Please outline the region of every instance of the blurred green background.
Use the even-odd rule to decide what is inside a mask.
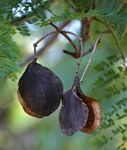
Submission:
[[[126,101],[121,106],[117,105],[118,110],[111,115],[111,112],[114,110],[113,107],[120,99],[126,98],[127,93],[123,91],[120,93],[115,94],[107,98],[106,96],[112,92],[110,91],[106,91],[111,85],[115,85],[119,90],[123,90],[122,83],[127,83],[127,79],[125,75],[125,69],[123,65],[123,61],[119,60],[115,62],[111,65],[107,60],[110,55],[114,57],[117,51],[112,49],[112,45],[107,43],[102,39],[105,49],[103,49],[103,46],[99,46],[95,53],[91,64],[86,75],[84,83],[82,84],[82,88],[85,94],[91,96],[100,101],[103,116],[101,125],[99,129],[94,133],[90,135],[79,132],[74,135],[70,137],[65,136],[60,130],[59,125],[58,117],[60,108],[55,112],[48,117],[41,119],[37,119],[27,115],[23,110],[18,100],[16,91],[18,86],[18,80],[26,67],[23,67],[23,71],[19,74],[16,81],[8,80],[1,82],[0,103],[1,120],[0,133],[0,145],[1,149],[5,148],[16,150],[30,150],[28,149],[34,150],[36,149],[41,150],[45,149],[50,150],[58,150],[56,149],[71,150],[86,149],[91,150],[102,149],[106,150],[110,147],[115,150],[117,146],[121,145],[123,136],[123,133],[126,137],[126,129],[123,128],[127,126],[127,121],[125,115],[122,119],[118,119],[118,115],[123,115],[124,111],[126,107]],[[61,79],[64,85],[64,92],[71,87],[73,83],[75,74],[77,60],[68,55],[64,54],[62,51],[63,48],[69,49],[71,48],[68,42],[64,38],[60,36],[58,41],[55,42],[38,60],[38,62],[54,71]],[[96,70],[95,64],[101,64],[102,61],[108,62],[111,69],[112,67],[115,73],[110,75],[114,77],[114,74],[120,74],[116,79],[112,81],[107,83],[106,85],[100,82],[97,87],[96,83],[97,79],[104,76],[104,74],[108,73],[109,67],[105,68],[105,72],[102,71],[98,72]],[[42,28],[41,31],[42,33],[38,32],[38,35],[34,36],[34,31],[31,37],[23,37],[19,35],[16,35],[17,42],[20,42],[21,49],[23,45],[24,47],[23,53],[28,53],[23,55],[28,55],[33,52],[32,44],[40,35],[44,35],[43,34],[43,29],[45,32],[46,28]],[[82,73],[90,55],[83,57],[81,64],[80,74]],[[73,29],[73,24],[75,24],[80,28],[80,22],[75,20],[72,25],[71,29]],[[123,72],[119,71],[118,67],[122,67]],[[120,130],[121,131],[117,134],[111,131],[116,131]],[[78,33],[78,28],[76,29]]]
[[[47,117],[41,119],[37,119],[26,114],[23,110],[19,102],[17,95],[18,81],[27,66],[29,62],[22,66],[21,65],[33,52],[33,43],[37,41],[41,37],[55,29],[47,25],[47,20],[40,20],[34,24],[33,22],[25,24],[29,29],[28,32],[24,29],[18,29],[19,23],[13,27],[16,33],[12,37],[13,41],[18,45],[20,51],[15,52],[19,55],[14,61],[16,62],[17,68],[8,62],[5,64],[6,60],[3,56],[3,51],[8,50],[7,57],[11,59],[14,56],[9,53],[18,47],[13,46],[9,46],[13,49],[5,48],[5,49],[0,45],[0,86],[0,150],[75,150],[127,150],[127,75],[126,63],[127,45],[127,35],[126,28],[127,12],[125,7],[126,1],[119,2],[111,1],[106,1],[108,2],[101,1],[102,7],[110,9],[103,17],[101,10],[99,16],[102,19],[105,15],[109,26],[111,22],[114,23],[111,27],[116,35],[116,39],[112,36],[112,32],[102,23],[93,21],[90,27],[90,36],[84,45],[84,51],[87,51],[94,44],[97,37],[100,33],[105,32],[100,43],[97,48],[83,83],[81,86],[84,93],[87,95],[92,97],[100,102],[102,114],[102,123],[95,133],[91,134],[85,134],[81,132],[77,132],[72,136],[66,136],[60,131],[59,122],[59,112],[61,105],[59,107],[54,113]],[[64,92],[73,85],[76,68],[76,64],[78,60],[65,53],[61,50],[66,49],[70,51],[74,51],[69,42],[60,34],[55,41],[38,57],[38,62],[44,66],[48,67],[58,75],[62,81],[64,86]],[[73,4],[74,6],[74,1],[53,1],[49,1],[50,7],[48,6],[55,15],[60,11],[60,16],[50,17],[59,26],[62,21],[70,20],[65,29],[73,32],[79,35],[82,25],[80,20],[84,12],[78,12],[71,15],[68,13],[75,10],[69,7]],[[1,43],[5,43],[5,45],[9,45],[9,41],[8,37],[9,27],[3,25],[5,24],[10,25],[5,15],[4,23],[1,19],[0,37]],[[115,13],[119,3],[120,4],[122,12],[119,12],[124,15],[125,28],[121,31],[116,29],[115,25],[119,24],[120,19],[115,21]],[[88,61],[90,54],[84,56],[82,60],[79,74],[81,75]],[[75,7],[79,8],[84,4],[89,4],[88,1],[75,1]],[[94,15],[98,17],[97,10],[90,12],[89,5],[83,5],[89,10],[87,15],[94,16]],[[4,8],[11,5],[7,0],[7,6],[5,2],[1,2],[3,7],[0,13],[1,17],[4,13]],[[43,41],[38,45],[38,49],[42,47],[46,41]],[[120,46],[124,54],[125,58],[121,57]],[[71,37],[77,45],[76,40],[72,35]],[[112,9],[106,5],[110,2]],[[42,8],[36,19],[41,17],[40,16]],[[24,3],[28,2],[32,4],[34,3],[31,1],[24,1]],[[29,35],[28,36],[24,36],[23,32]],[[114,15],[111,21],[110,15]],[[41,1],[34,1],[35,3],[39,3]],[[51,15],[47,15],[46,19]],[[18,1],[15,1],[17,6]],[[99,0],[95,2],[98,4]],[[121,17],[119,13],[119,17],[118,19]]]

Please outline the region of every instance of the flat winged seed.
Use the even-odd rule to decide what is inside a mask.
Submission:
[[[18,95],[20,102],[24,109],[26,113],[27,113],[32,116],[40,118],[44,116],[47,116],[54,112],[58,107],[60,103],[62,97],[63,91],[63,85],[59,78],[50,70],[47,68],[37,63],[33,62],[34,63],[29,64],[27,68],[23,74],[19,81]]]
[[[63,105],[60,111],[59,118],[60,127],[63,133],[69,136],[73,135],[74,133],[78,131],[85,126],[88,118],[88,109],[87,105],[82,103],[78,97],[76,95],[76,91],[74,86],[73,88],[64,93],[63,98]]]
[[[81,90],[79,84],[77,88],[79,99],[80,97],[86,105],[87,104],[89,111],[88,119],[86,124],[81,130],[82,132],[89,133],[93,133],[99,126],[101,122],[101,111],[99,102],[98,102],[94,99],[85,95],[84,94]]]

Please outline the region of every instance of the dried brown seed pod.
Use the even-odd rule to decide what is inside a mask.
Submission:
[[[62,107],[60,111],[59,118],[60,127],[63,133],[70,136],[71,135],[72,135],[76,132],[78,131],[86,125],[88,118],[89,111],[87,106],[86,104],[81,102],[81,100],[78,96],[77,94],[76,85],[73,86],[73,87],[66,92],[64,93],[63,98],[63,103]]]
[[[19,81],[18,96],[20,102],[26,113],[32,116],[40,118],[44,116],[47,116],[54,112],[58,107],[60,103],[62,97],[63,91],[63,85],[59,78],[50,70],[47,68],[35,62],[30,63],[27,68],[23,74]]]
[[[101,122],[101,112],[99,103],[94,99],[85,95],[84,94],[81,90],[79,84],[77,87],[77,93],[80,99],[82,99],[83,102],[88,106],[89,112],[88,119],[86,125],[80,130],[83,132],[87,133],[91,133],[95,131],[99,126]]]

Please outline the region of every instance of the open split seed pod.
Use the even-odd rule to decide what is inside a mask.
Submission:
[[[98,102],[94,99],[85,95],[81,90],[79,83],[77,86],[77,93],[80,98],[81,100],[82,98],[83,103],[84,103],[88,106],[89,112],[88,119],[86,125],[80,130],[83,132],[87,133],[91,133],[95,131],[99,126],[101,122],[101,113],[100,106],[99,102]]]
[[[80,88],[80,83],[78,78],[77,77],[76,81],[71,89],[64,93],[63,100],[63,105],[60,111],[59,120],[61,129],[63,133],[67,135],[71,135],[78,131],[81,131],[86,133],[90,133],[94,132],[97,129],[100,124],[101,120],[101,112],[99,103],[95,100],[94,99],[84,95]]]
[[[18,97],[22,106],[26,113],[30,115],[35,117],[40,118],[44,116],[47,116],[54,112],[58,107],[60,103],[62,97],[63,91],[63,85],[59,78],[50,70],[47,68],[33,61],[33,62],[29,64],[19,81],[18,86]]]
[[[88,118],[89,111],[88,106],[84,103],[82,103],[82,100],[78,97],[77,92],[77,86],[74,82],[74,84],[71,89],[70,89],[64,93],[62,101],[62,107],[60,111],[59,118],[60,127],[63,133],[69,136],[73,135],[74,133],[78,131],[86,125]]]
[[[81,91],[80,86],[80,82],[82,82],[84,78],[86,72],[90,64],[94,53],[98,44],[99,44],[101,38],[101,34],[97,39],[94,45],[91,50],[92,50],[91,55],[83,73],[81,77],[81,80],[79,80],[79,72],[81,60],[83,56],[83,43],[79,38],[80,44],[80,56],[79,60],[77,64],[76,75],[74,83],[71,89],[64,93],[63,98],[63,105],[60,111],[59,117],[59,121],[62,132],[67,135],[73,135],[75,132],[80,131],[87,133],[91,133],[95,131],[98,127],[100,125],[101,119],[101,115],[100,106],[98,102],[92,98],[91,98],[87,96]]]

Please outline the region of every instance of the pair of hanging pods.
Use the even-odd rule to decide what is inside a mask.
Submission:
[[[78,75],[76,75],[73,86],[68,90],[64,93],[63,92],[63,85],[61,81],[58,76],[57,76],[49,69],[37,63],[35,58],[32,63],[29,64],[26,69],[19,81],[18,86],[18,97],[22,106],[26,113],[30,115],[35,117],[40,118],[47,116],[48,116],[56,110],[60,104],[62,98],[62,106],[59,115],[59,121],[62,132],[67,135],[73,135],[75,132],[80,131],[87,133],[91,133],[95,131],[98,127],[100,125],[101,119],[101,113],[100,106],[98,102],[92,98],[85,95],[82,91],[80,87],[80,81]],[[34,45],[35,47],[34,51],[36,54],[36,44],[41,41],[39,39],[38,42]],[[93,53],[94,51],[96,46],[99,39],[99,37],[94,47]],[[88,66],[89,65],[87,65],[86,70]],[[42,37],[41,40],[43,39]]]
[[[63,94],[63,85],[61,81],[58,76],[55,75],[52,71],[45,67],[39,64],[34,61],[30,64],[28,66],[19,81],[18,96],[21,104],[26,113],[32,116],[39,118],[50,115],[52,113],[57,109],[60,104],[61,98],[62,100],[62,105],[59,116],[59,121],[62,132],[67,135],[71,135],[80,130],[86,133],[91,133],[96,130],[99,125],[100,125],[101,117],[101,113],[99,103],[95,100],[94,99],[87,96],[81,91],[79,78],[77,77],[76,77],[73,85],[72,88],[67,91]]]

